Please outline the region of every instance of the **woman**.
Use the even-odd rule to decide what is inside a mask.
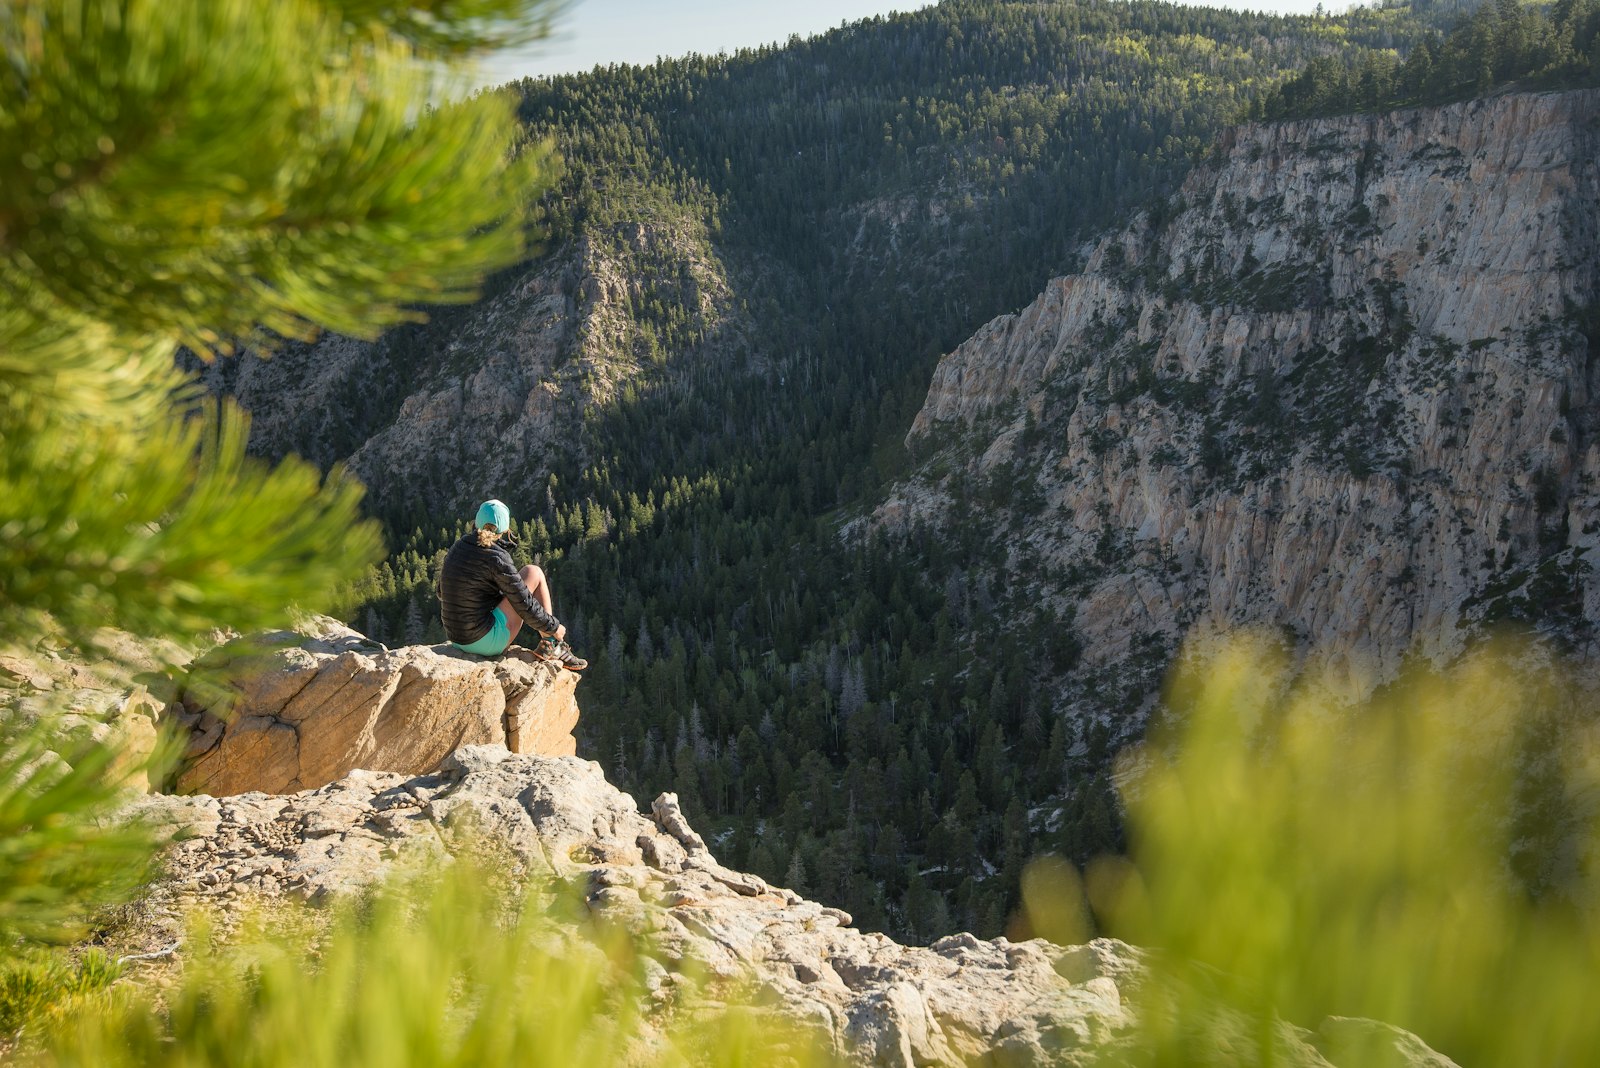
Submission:
[[[506,504],[492,499],[479,506],[473,530],[464,535],[447,553],[439,574],[438,589],[443,627],[451,643],[467,652],[490,657],[504,653],[526,622],[544,635],[535,653],[574,672],[587,668],[587,661],[576,656],[564,640],[566,629],[552,614],[552,597],[547,578],[539,567],[532,565],[517,569],[504,543],[510,541],[510,515]]]

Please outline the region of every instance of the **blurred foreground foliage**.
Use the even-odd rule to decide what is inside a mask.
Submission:
[[[360,520],[358,488],[293,459],[273,469],[245,457],[246,421],[235,409],[198,403],[192,380],[174,368],[180,346],[203,354],[330,330],[364,338],[420,315],[417,304],[471,300],[486,273],[518,261],[527,251],[529,204],[553,173],[549,147],[527,144],[503,95],[436,105],[456,58],[540,32],[555,5],[534,0],[462,0],[404,3],[231,0],[17,0],[0,15],[0,288],[0,601],[7,603],[0,643],[29,641],[45,612],[75,636],[109,622],[137,633],[173,637],[217,626],[251,629],[281,621],[289,604],[321,609],[338,579],[367,567],[382,551],[376,526]]]
[[[0,347],[28,354],[45,334],[58,352],[86,330],[99,342],[138,351],[152,344],[181,344],[204,353],[264,329],[284,337],[306,337],[323,328],[368,338],[396,322],[421,318],[412,303],[471,300],[485,272],[520,260],[525,248],[526,197],[537,195],[549,156],[542,148],[511,157],[519,139],[508,99],[497,94],[436,106],[450,68],[420,42],[472,43],[480,11],[537,16],[548,4],[482,0],[444,4],[323,3],[307,0],[18,0],[0,19],[9,61],[0,71],[0,292],[9,308],[0,325]],[[27,369],[25,359],[4,363],[8,375]],[[386,12],[401,23],[392,32],[379,20]]]
[[[39,1020],[58,1021],[104,991],[123,974],[123,967],[98,948],[88,949],[75,961],[60,953],[32,948],[0,960],[0,1036],[13,1035]]]
[[[791,1065],[802,1068],[836,1063],[814,1034],[756,1009],[743,989],[712,991],[702,980],[678,973],[665,980],[637,935],[590,919],[575,893],[517,889],[485,873],[505,870],[489,855],[400,877],[366,897],[346,902],[330,917],[288,904],[261,911],[224,942],[195,929],[181,979],[158,1003],[149,992],[120,988],[58,1028],[40,1064],[89,1068],[232,1065],[238,1068],[498,1068],[515,1065]],[[652,970],[659,996],[650,996]]]
[[[247,418],[229,403],[209,403],[175,361],[181,346],[204,355],[330,329],[369,338],[393,323],[421,318],[417,304],[470,301],[486,273],[520,260],[527,248],[529,205],[554,169],[548,147],[525,143],[507,99],[489,94],[440,106],[438,92],[471,54],[542,34],[557,4],[540,0],[14,0],[0,5],[0,599],[0,652],[72,644],[89,651],[104,626],[180,644],[214,628],[254,629],[283,623],[293,608],[325,610],[339,581],[375,563],[383,550],[376,525],[361,518],[359,485],[292,458],[274,467],[246,456]],[[84,934],[98,910],[139,885],[155,842],[146,831],[106,820],[117,801],[116,754],[103,745],[71,750],[52,727],[48,695],[23,717],[12,700],[0,701],[0,1038],[105,976],[50,955],[40,944]]]
[[[1274,1063],[1273,1015],[1313,1029],[1328,1017],[1367,1017],[1403,1027],[1463,1065],[1578,1064],[1600,1049],[1600,1019],[1591,1010],[1600,957],[1600,723],[1585,691],[1551,665],[1545,649],[1509,642],[1485,645],[1446,670],[1416,667],[1354,708],[1345,707],[1332,674],[1294,671],[1270,641],[1239,637],[1203,656],[1194,652],[1168,687],[1169,720],[1123,760],[1117,777],[1130,814],[1130,856],[1092,863],[1081,883],[1071,865],[1046,860],[1031,868],[1024,886],[1034,930],[1067,941],[1082,940],[1094,919],[1116,936],[1158,950],[1141,1005],[1150,1064]],[[1250,1036],[1210,1034],[1219,1003],[1247,1012],[1263,1024]],[[1385,1063],[1375,1051],[1356,1051],[1354,1063]]]
[[[16,733],[0,732],[0,890],[0,950],[22,939],[34,942],[62,942],[82,937],[86,930],[85,903],[121,899],[141,885],[150,864],[150,837],[142,828],[125,823],[102,823],[100,818],[119,801],[120,781],[112,769],[119,755],[111,746],[88,745],[73,753],[72,764],[52,759],[47,746],[53,739],[45,729],[35,728]]]

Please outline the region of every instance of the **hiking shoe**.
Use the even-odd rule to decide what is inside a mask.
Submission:
[[[576,672],[584,670],[588,665],[587,660],[577,656],[566,642],[547,637],[540,642],[536,651],[539,656],[546,661],[558,664],[568,670]]]

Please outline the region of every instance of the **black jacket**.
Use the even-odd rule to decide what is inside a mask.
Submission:
[[[481,640],[492,628],[492,613],[503,598],[509,598],[513,610],[529,625],[546,635],[553,635],[560,625],[531,595],[509,553],[499,543],[485,547],[478,544],[476,531],[468,531],[447,553],[439,574],[438,587],[443,627],[450,641],[465,645]]]

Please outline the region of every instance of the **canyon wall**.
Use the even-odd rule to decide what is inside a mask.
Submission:
[[[1168,653],[1194,627],[1273,626],[1301,648],[1315,648],[1358,689],[1392,675],[1408,653],[1449,657],[1478,626],[1519,619],[1590,650],[1600,591],[1590,557],[1600,533],[1594,361],[1600,350],[1600,91],[1503,95],[1440,108],[1238,127],[1228,132],[1175,196],[1097,243],[1082,274],[1057,278],[1021,313],[999,317],[941,360],[907,441],[918,466],[879,509],[875,521],[892,529],[978,520],[994,528],[1014,585],[1073,620],[1090,669]]]

